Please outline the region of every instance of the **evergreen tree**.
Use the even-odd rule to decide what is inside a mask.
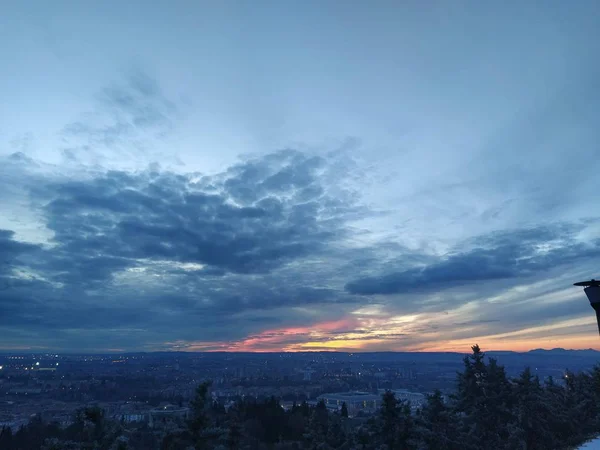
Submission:
[[[194,399],[190,402],[192,418],[188,423],[188,428],[191,434],[196,449],[204,449],[209,448],[210,434],[209,430],[211,425],[210,421],[209,410],[211,404],[209,390],[211,383],[209,382],[204,382],[197,386]]]
[[[227,448],[231,450],[235,450],[239,448],[242,437],[241,427],[240,427],[238,422],[235,419],[231,421],[227,438]]]
[[[521,442],[523,450],[537,450],[552,449],[553,442],[548,420],[552,412],[544,400],[544,391],[540,383],[538,378],[533,376],[530,369],[527,367],[515,381],[514,387],[516,402],[515,409],[516,423],[522,436]]]
[[[379,428],[382,441],[388,449],[407,450],[413,449],[417,446],[416,431],[414,420],[411,414],[410,404],[405,402],[399,402],[395,397],[394,393],[390,391],[386,391],[382,397],[382,403],[379,416],[380,424]]]
[[[462,450],[463,444],[459,437],[459,423],[458,418],[452,409],[445,405],[441,392],[437,389],[433,394],[427,397],[427,402],[420,412],[419,417],[419,421],[420,429],[424,450]]]
[[[357,431],[356,436],[356,440],[359,444],[359,445],[362,450],[366,450],[367,449],[367,445],[372,442],[372,436],[367,427],[361,426]]]
[[[381,429],[381,439],[388,449],[395,449],[397,434],[397,426],[399,419],[397,400],[394,393],[390,391],[386,391],[382,397],[382,404],[380,409]]]
[[[12,429],[9,427],[3,426],[1,430],[0,431],[0,449],[5,449],[9,450],[13,448],[12,446],[13,444],[13,436]]]
[[[348,418],[348,408],[346,402],[343,402],[341,408],[341,416],[345,418]]]
[[[302,408],[297,406],[291,410],[287,417],[286,436],[289,439],[293,441],[300,441],[306,432],[308,424],[308,417],[304,415],[304,412]]]
[[[310,420],[308,429],[309,432],[307,437],[309,442],[310,442],[314,445],[325,442],[329,427],[329,413],[324,401],[320,400],[314,408]]]
[[[342,446],[346,440],[346,436],[343,429],[341,422],[341,418],[338,416],[332,416],[329,421],[329,425],[326,438],[326,443],[332,448],[336,449]]]
[[[593,380],[588,374],[584,373],[577,374],[567,371],[565,379],[566,390],[565,388],[564,403],[567,419],[572,425],[568,429],[570,430],[568,440],[573,444],[577,444],[580,440],[588,438],[598,433],[598,407],[593,396]]]
[[[476,344],[472,349],[472,354],[464,358],[464,372],[458,374],[457,389],[455,396],[456,411],[461,415],[462,431],[465,435],[465,447],[480,448],[510,449],[509,438],[514,420],[512,410],[513,399],[511,393],[511,385],[507,378],[503,367],[498,365],[495,359],[490,359],[489,364],[485,364],[485,355]]]
[[[576,430],[576,424],[569,422],[569,412],[566,407],[566,389],[555,381],[553,377],[549,377],[544,383],[544,400],[545,406],[550,412],[547,420],[552,439],[556,442],[565,442]]]
[[[514,450],[513,443],[509,443],[509,437],[514,426],[515,419],[513,411],[514,400],[512,388],[511,384],[506,375],[504,367],[497,364],[496,359],[490,358],[486,370],[486,375],[483,382],[484,390],[484,409],[482,412],[482,418],[488,426],[490,442],[495,442],[496,448],[501,449]]]
[[[400,420],[398,426],[397,442],[399,450],[412,450],[417,448],[419,439],[418,438],[414,417],[413,418],[410,402],[400,402],[399,405],[400,415],[399,413]]]

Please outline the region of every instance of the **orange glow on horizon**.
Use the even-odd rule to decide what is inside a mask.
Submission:
[[[166,344],[168,348],[207,352],[296,352],[319,351],[350,351],[355,352],[388,351],[443,352],[469,353],[472,345],[477,344],[485,351],[511,351],[524,352],[539,348],[596,349],[600,350],[595,317],[584,317],[565,320],[549,324],[500,333],[486,333],[485,324],[465,327],[448,327],[438,330],[438,325],[443,324],[444,315],[436,318],[437,322],[416,316],[364,317],[353,315],[339,320],[319,322],[311,326],[299,326],[266,330],[238,340],[215,342],[178,342]],[[462,337],[452,338],[453,334]],[[465,338],[466,333],[473,334]]]

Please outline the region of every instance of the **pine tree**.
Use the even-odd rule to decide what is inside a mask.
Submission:
[[[409,450],[413,448],[417,445],[416,432],[416,427],[411,412],[411,408],[409,402],[398,401],[395,397],[394,393],[390,391],[386,391],[382,397],[382,403],[379,416],[379,430],[382,441],[386,445],[388,449],[401,450]]]
[[[338,416],[332,416],[329,421],[329,425],[327,434],[326,439],[327,444],[333,448],[338,448],[346,441],[346,437],[341,423],[341,418]]]
[[[591,436],[598,433],[598,407],[593,396],[593,380],[588,374],[584,373],[575,374],[569,371],[565,374],[566,385],[564,402],[567,419],[572,425],[570,426],[569,441],[574,444]]]
[[[230,424],[227,439],[227,447],[231,450],[235,450],[239,448],[240,443],[242,436],[241,428],[235,418]]]
[[[313,441],[320,442],[324,442],[328,432],[329,426],[329,413],[326,406],[325,402],[321,399],[317,404],[312,412],[310,423],[310,428]]]
[[[208,448],[209,437],[207,435],[211,424],[208,412],[211,404],[209,394],[210,382],[203,382],[197,387],[194,399],[190,402],[192,418],[188,422],[188,428],[194,441],[196,449],[201,449]]]
[[[382,397],[382,403],[380,411],[381,427],[381,437],[383,441],[387,446],[388,449],[395,449],[397,436],[397,424],[399,419],[398,414],[397,401],[394,393],[390,391],[386,391]]]
[[[437,389],[433,394],[427,397],[427,402],[420,412],[419,417],[419,425],[422,441],[426,450],[462,450],[463,446],[463,442],[459,439],[459,422],[457,417],[453,410],[445,404],[441,392]]]
[[[399,450],[413,450],[417,448],[418,444],[418,437],[416,433],[416,427],[414,419],[412,415],[410,402],[403,401],[398,404],[400,421],[397,426],[397,444]]]
[[[538,450],[551,449],[553,445],[551,432],[548,419],[552,413],[548,405],[544,400],[544,391],[539,381],[539,378],[532,375],[530,368],[526,368],[515,381],[514,386],[516,402],[515,409],[516,423],[522,434],[523,449],[528,450]]]
[[[356,440],[358,443],[360,447],[359,448],[363,450],[366,450],[368,444],[372,442],[372,437],[370,432],[367,427],[363,426],[362,426],[357,430],[356,435]]]
[[[549,411],[548,420],[548,424],[551,435],[548,437],[557,442],[564,442],[573,434],[576,424],[569,421],[570,419],[566,406],[566,389],[557,383],[551,375],[549,378],[545,380],[543,388],[544,392],[544,405]]]
[[[512,388],[510,382],[507,377],[503,366],[498,365],[496,359],[490,358],[486,369],[486,375],[483,383],[485,400],[485,407],[482,413],[482,417],[487,424],[490,435],[489,439],[494,441],[497,449],[505,448],[508,450],[514,450],[513,443],[509,444],[508,440],[511,435],[511,430],[516,420],[513,413],[514,398]]]
[[[478,449],[483,448],[486,441],[486,425],[482,419],[481,413],[485,411],[485,378],[487,371],[484,360],[484,354],[477,345],[472,346],[472,354],[463,358],[464,371],[458,373],[457,380],[457,389],[453,397],[455,404],[455,409],[461,420],[461,431],[465,439],[464,443],[465,449],[470,448]]]
[[[464,358],[464,372],[458,374],[456,395],[454,395],[456,411],[461,416],[462,432],[465,436],[464,448],[494,448],[498,450],[506,448],[511,449],[508,441],[514,421],[512,410],[513,401],[511,387],[503,367],[497,364],[496,360],[490,359],[489,364],[485,364],[485,355],[476,344],[472,349],[472,354]]]
[[[13,436],[12,429],[9,427],[3,426],[1,430],[0,431],[0,449],[5,449],[9,450],[12,449],[13,441]]]
[[[345,418],[348,418],[348,408],[346,402],[343,402],[341,408],[341,416]]]

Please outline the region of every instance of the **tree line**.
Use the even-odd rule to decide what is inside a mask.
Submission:
[[[561,381],[550,378],[542,381],[527,368],[516,378],[508,378],[504,368],[494,358],[486,358],[478,346],[472,346],[472,353],[464,358],[464,369],[457,374],[456,389],[447,399],[438,391],[427,397],[425,404],[415,411],[408,402],[398,400],[390,391],[383,394],[379,412],[368,418],[348,418],[348,407],[344,404],[339,411],[331,412],[322,401],[313,406],[305,402],[295,405],[285,411],[275,397],[266,400],[242,399],[228,409],[211,399],[209,382],[200,384],[190,405],[190,419],[168,428],[150,428],[145,424],[133,426],[108,420],[99,408],[86,408],[79,411],[71,425],[65,428],[35,419],[14,433],[6,427],[0,433],[0,449],[13,450],[35,449],[52,450],[80,449],[201,450],[446,450],[548,450],[572,449],[600,433],[600,365],[587,372],[576,373],[567,372]]]

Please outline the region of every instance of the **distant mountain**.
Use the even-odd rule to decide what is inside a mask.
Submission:
[[[592,349],[567,349],[561,348],[547,349],[543,349],[535,349],[528,352],[528,353],[533,354],[542,354],[546,355],[551,354],[558,354],[573,353],[581,355],[583,354],[594,355],[600,353],[599,351]]]

